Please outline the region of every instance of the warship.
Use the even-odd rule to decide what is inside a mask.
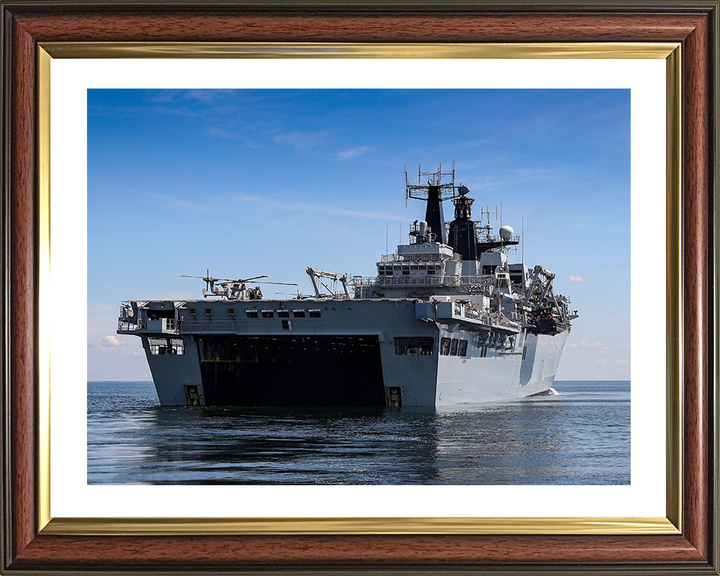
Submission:
[[[507,400],[554,393],[552,386],[576,311],[568,310],[569,299],[553,292],[554,274],[543,266],[511,262],[508,254],[521,242],[510,226],[501,226],[494,235],[488,209],[482,211],[488,222],[473,221],[468,187],[455,182],[454,164],[451,171],[418,172],[418,184],[410,183],[405,170],[405,196],[426,202],[425,219],[410,224],[408,243],[398,245],[395,253],[382,255],[374,277],[354,276],[307,267],[315,295],[282,299],[264,298],[259,285],[266,276],[238,279],[204,278],[203,300],[136,300],[122,302],[117,334],[140,336],[161,405],[169,406],[312,407],[444,407]],[[454,220],[445,223],[442,204],[449,199],[454,207]]]

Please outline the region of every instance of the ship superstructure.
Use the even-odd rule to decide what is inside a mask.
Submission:
[[[510,261],[508,252],[520,243],[512,228],[503,225],[495,236],[490,225],[472,221],[472,200],[467,187],[456,183],[453,171],[418,172],[418,184],[410,184],[406,175],[406,197],[426,201],[425,220],[412,223],[408,242],[376,262],[377,276],[369,278],[306,268],[316,294],[289,300],[265,299],[256,283],[265,276],[234,280],[205,277],[204,300],[180,301],[163,300],[123,302],[117,333],[141,336],[161,405],[307,406],[448,406],[513,399],[550,392],[576,311],[569,311],[567,298],[553,293],[553,273],[539,265],[532,268]],[[454,205],[454,220],[444,223],[443,202],[448,200]]]

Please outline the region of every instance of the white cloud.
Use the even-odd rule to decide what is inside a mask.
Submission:
[[[588,282],[588,280],[583,278],[584,277],[576,276],[571,276],[573,275],[569,276],[569,279],[574,282]]]
[[[116,336],[112,335],[108,335],[103,338],[100,346],[102,350],[110,350],[115,349],[126,346],[127,344],[125,341],[119,340]]]
[[[368,146],[360,146],[355,148],[338,152],[338,157],[342,160],[348,160],[354,157],[356,157],[364,154],[372,148]]]

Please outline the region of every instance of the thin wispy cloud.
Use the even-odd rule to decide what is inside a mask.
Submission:
[[[146,97],[146,101],[152,103],[175,103],[183,101],[196,101],[206,103],[227,99],[228,96],[231,96],[237,91],[225,89],[192,89],[188,90],[182,89],[166,89],[164,90],[154,90]]]
[[[228,212],[228,204],[221,199],[217,204],[203,200],[189,200],[177,197],[170,194],[151,192],[142,192],[150,201],[154,201],[160,203],[164,208],[168,208],[190,213],[213,213]],[[204,191],[198,190],[195,196],[202,199]]]
[[[389,215],[384,213],[361,211],[363,210],[351,210],[330,205],[318,203],[298,202],[292,202],[276,200],[265,197],[245,195],[235,195],[234,197],[237,201],[254,204],[256,209],[263,209],[271,211],[275,213],[280,212],[288,212],[301,213],[306,215],[325,214],[330,214],[355,217],[359,217],[376,219],[384,221],[397,221],[404,222],[407,218],[402,218],[397,215]]]
[[[557,171],[553,169],[537,168],[523,168],[515,170],[515,173],[521,176],[531,178],[556,178],[563,173]]]
[[[330,134],[328,131],[320,132],[303,132],[295,131],[278,135],[274,137],[274,141],[278,144],[287,145],[291,146],[297,150],[303,150],[307,148],[319,146],[330,142]]]
[[[514,186],[531,182],[545,181],[566,182],[571,181],[571,176],[563,170],[551,169],[520,168],[504,174],[502,178],[494,179],[486,178],[471,180],[465,183],[473,190],[493,191],[499,188]]]
[[[581,340],[580,342],[576,343],[570,345],[570,348],[588,348],[595,349],[599,353],[605,353],[611,350],[615,350],[615,348],[609,344],[602,342],[589,342],[586,340]]]
[[[224,89],[196,89],[184,91],[183,98],[187,100],[194,100],[205,103],[213,102],[226,99],[228,96],[232,96],[235,92],[234,90]]]
[[[210,126],[205,132],[206,136],[233,140],[240,141],[244,143],[249,146],[253,146],[253,142],[244,135],[229,131],[215,126]]]
[[[112,243],[113,241],[108,239],[96,236],[88,235],[88,241],[94,241],[106,243]]]
[[[154,114],[164,114],[189,118],[193,118],[198,116],[197,112],[188,109],[183,107],[177,106],[156,106],[152,109]]]
[[[368,146],[360,146],[352,149],[337,152],[338,157],[342,160],[348,160],[362,155],[372,149]]]
[[[567,278],[573,282],[586,283],[588,282],[588,280],[580,276],[575,276],[571,275]]]

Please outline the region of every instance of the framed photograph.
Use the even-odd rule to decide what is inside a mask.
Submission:
[[[717,463],[716,158],[717,2],[667,3],[660,7],[584,3],[533,8],[481,3],[449,4],[433,10],[421,4],[230,4],[129,2],[124,4],[3,2],[3,16],[3,309],[3,549],[2,570],[12,572],[160,571],[348,572],[465,570],[489,573],[654,571],[660,573],[718,573]],[[97,332],[82,320],[93,291],[112,293],[121,275],[150,275],[173,250],[187,251],[161,224],[203,229],[193,236],[222,247],[233,218],[228,201],[274,216],[293,200],[265,194],[216,197],[201,192],[186,197],[177,189],[149,196],[122,186],[124,146],[149,158],[174,155],[170,139],[144,149],[155,131],[173,132],[157,115],[180,116],[218,109],[252,119],[265,141],[253,140],[224,116],[205,116],[198,155],[208,166],[243,143],[248,160],[259,147],[302,174],[303,152],[327,145],[334,127],[362,108],[391,111],[390,100],[420,117],[432,110],[492,122],[471,110],[492,92],[507,110],[493,119],[510,131],[516,110],[548,108],[558,123],[573,124],[599,149],[625,137],[626,179],[620,184],[595,178],[603,186],[632,191],[622,234],[632,234],[632,282],[628,292],[632,317],[632,471],[591,481],[512,482],[508,480],[427,482],[419,476],[378,483],[391,485],[306,486],[314,482],[257,480],[238,486],[173,481],[173,477],[103,475],[89,457],[112,438],[112,422],[96,420],[88,410],[85,382],[135,366],[130,353],[114,364],[98,360],[92,346],[115,353],[123,348],[123,316],[116,332]],[[369,218],[364,205],[337,206],[331,195],[311,204],[301,198],[277,221],[291,237],[296,214]],[[150,255],[146,264],[94,245],[107,241],[111,221],[122,221],[129,234],[153,221],[162,233],[139,236],[133,255]],[[377,153],[376,170],[394,160],[364,141],[334,141],[336,163],[351,173],[350,161]],[[577,340],[570,353],[592,352],[598,366],[629,372],[630,339],[624,356],[598,342]],[[141,128],[116,148],[103,139],[120,121]],[[211,270],[181,270],[202,279],[208,290],[234,290],[232,280],[210,278]],[[169,392],[162,404],[207,403],[207,392],[186,386],[180,402]],[[268,129],[268,119],[305,115],[305,130]],[[423,342],[393,342],[397,355],[423,354]],[[474,345],[448,339],[447,356],[462,356]],[[410,402],[404,387],[388,388],[388,403]],[[266,271],[239,271],[238,291]],[[368,115],[378,128],[394,132],[394,118]],[[310,268],[314,288],[338,275]],[[147,342],[148,356],[167,352],[168,343]],[[604,133],[578,119],[596,112]],[[305,267],[312,247],[294,238]],[[536,183],[538,165],[514,173]],[[564,277],[582,288],[584,272],[571,270]],[[269,178],[280,177],[281,166],[262,165]],[[270,319],[288,313],[279,309],[257,310]],[[493,148],[485,142],[457,141],[453,145]],[[190,301],[184,286],[178,294],[156,297]],[[428,107],[429,94],[446,108]],[[399,236],[387,226],[387,242]],[[331,311],[309,310],[320,318]]]

